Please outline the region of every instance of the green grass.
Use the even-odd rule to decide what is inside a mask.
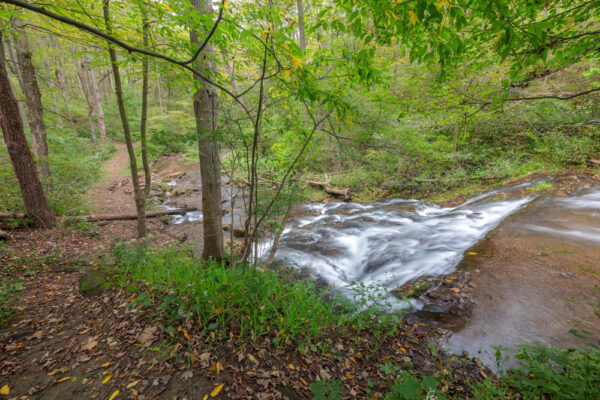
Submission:
[[[48,139],[50,151],[49,162],[52,174],[52,181],[44,182],[45,190],[50,205],[57,215],[74,215],[87,213],[87,206],[84,195],[87,189],[100,178],[101,165],[114,151],[114,146],[110,143],[104,145],[94,146],[88,139],[72,136],[68,131],[62,136],[49,134]],[[0,211],[25,212],[22,201],[19,187],[5,146],[0,146]]]
[[[527,400],[542,399],[565,400],[583,400],[600,398],[600,351],[596,348],[582,350],[549,348],[545,346],[521,346],[516,356],[520,361],[520,367],[501,375],[498,381],[493,381],[489,379],[474,385],[474,399],[495,399],[516,398],[515,393],[519,394],[519,398]]]
[[[140,292],[137,300],[143,304],[158,305],[168,331],[189,319],[195,319],[198,326],[202,328],[202,335],[210,335],[217,339],[227,339],[230,331],[238,341],[255,340],[268,335],[276,344],[298,341],[306,342],[334,331],[341,335],[347,327],[368,323],[384,328],[391,319],[379,319],[377,323],[370,322],[373,314],[356,312],[358,306],[350,304],[347,299],[332,294],[325,299],[322,292],[310,281],[298,279],[291,271],[286,275],[280,271],[244,267],[238,264],[228,266],[210,261],[200,261],[193,258],[190,251],[179,248],[159,249],[140,246],[135,248],[123,245],[117,245],[112,248],[117,269],[115,284]]]

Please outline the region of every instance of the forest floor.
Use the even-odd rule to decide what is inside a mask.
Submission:
[[[422,375],[436,375],[450,394],[460,398],[468,397],[470,383],[490,377],[492,372],[476,360],[448,355],[431,348],[431,337],[442,335],[438,328],[419,322],[400,321],[397,331],[382,336],[368,328],[358,329],[346,338],[338,338],[331,332],[314,345],[328,344],[329,352],[299,346],[291,342],[276,345],[271,337],[242,342],[236,339],[237,332],[221,332],[229,340],[218,340],[202,334],[203,329],[191,321],[177,328],[175,333],[167,331],[158,317],[161,313],[158,306],[139,304],[135,294],[115,286],[88,298],[79,292],[79,282],[84,270],[96,269],[116,237],[128,242],[135,242],[135,221],[118,221],[84,230],[63,226],[50,230],[25,229],[12,231],[10,241],[0,249],[0,258],[5,272],[10,272],[23,291],[10,325],[0,330],[0,387],[9,389],[8,399],[195,399],[218,398],[275,399],[282,398],[297,399],[312,398],[311,383],[319,381],[338,382],[344,398],[384,398],[399,371],[384,374],[382,365],[392,365],[415,371]],[[104,164],[105,178],[88,192],[92,212],[134,212],[130,179],[126,175],[128,158],[125,147],[119,144],[117,154]],[[157,219],[148,221],[152,244],[161,245],[175,242],[172,236],[165,234],[164,224]]]
[[[157,318],[159,311],[156,307],[144,307],[135,302],[135,296],[116,286],[89,298],[79,293],[79,282],[84,270],[94,269],[115,238],[134,242],[135,221],[117,221],[96,227],[90,232],[65,226],[49,230],[20,229],[12,231],[10,240],[0,251],[4,272],[9,273],[22,290],[20,300],[13,307],[15,313],[8,326],[0,330],[0,387],[10,392],[0,398],[19,399],[204,399],[208,397],[231,398],[312,398],[309,385],[319,379],[340,381],[347,398],[366,397],[367,392],[383,398],[385,379],[378,367],[387,360],[395,365],[403,364],[431,375],[443,363],[452,362],[440,354],[432,354],[427,344],[432,328],[421,324],[402,323],[397,332],[382,340],[367,332],[356,332],[351,346],[332,335],[324,339],[333,349],[329,352],[301,350],[294,344],[275,345],[268,337],[260,342],[236,342],[234,332],[227,335],[231,340],[217,343],[193,333],[200,328],[192,324],[179,328],[177,334],[168,334]],[[134,212],[130,180],[126,175],[127,155],[124,145],[118,145],[116,155],[104,164],[104,178],[88,192],[92,212]],[[458,394],[468,392],[467,380],[485,377],[489,371],[478,363],[470,362],[456,367],[458,371],[452,384]],[[153,244],[166,244],[174,240],[163,233],[164,223],[150,219],[149,226]]]

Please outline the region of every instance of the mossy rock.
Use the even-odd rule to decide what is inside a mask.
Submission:
[[[90,297],[95,295],[99,293],[103,290],[109,286],[107,280],[108,276],[105,270],[96,267],[87,270],[82,274],[79,280],[79,292],[85,296]]]
[[[427,279],[427,277],[421,277],[414,281],[406,284],[392,291],[392,293],[401,298],[416,298],[420,296],[428,290],[431,286],[430,282]]]

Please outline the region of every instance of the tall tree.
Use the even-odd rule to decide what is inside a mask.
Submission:
[[[304,51],[306,47],[305,30],[304,15],[304,11],[303,7],[302,0],[297,0],[298,21],[299,39],[299,46],[302,51]]]
[[[8,70],[16,76],[20,86],[23,90],[23,86],[19,71],[17,66],[12,47],[8,39],[5,43],[8,50],[9,56],[11,62],[7,64]],[[26,114],[22,102],[17,100],[19,112],[22,121],[26,121]],[[14,87],[10,81],[12,92],[15,93]]]
[[[105,117],[102,105],[100,92],[99,87],[94,69],[90,67],[90,62],[87,54],[83,54],[83,61],[82,65],[88,76],[90,84],[88,88],[90,99],[98,120],[98,124],[100,135],[100,139],[103,143],[107,139],[106,132],[106,128]]]
[[[17,101],[11,87],[7,71],[3,43],[2,32],[0,32],[0,94],[0,124],[13,168],[19,184],[24,205],[28,214],[34,218],[34,225],[40,227],[53,227],[56,223],[55,216],[48,203],[40,180],[36,171],[35,162],[24,134],[23,123],[19,115]]]
[[[213,61],[213,45],[205,42],[203,52],[194,63],[195,72],[194,77],[196,85],[193,101],[197,132],[202,189],[203,233],[203,247],[202,258],[223,259],[223,239],[221,198],[220,149],[216,133],[218,124],[218,96],[215,88],[205,83],[197,74],[204,76],[214,76],[215,67]],[[206,0],[191,0],[192,6],[200,15],[213,12],[211,2]],[[193,28],[190,32],[190,40],[196,46],[202,45],[199,39],[201,33]]]
[[[20,18],[14,17],[11,20],[11,25],[17,32],[15,39],[17,58],[22,79],[28,111],[28,120],[32,135],[33,153],[38,159],[37,165],[41,174],[48,177],[50,176],[50,169],[47,158],[48,156],[48,148],[46,136],[46,129],[43,116],[43,108],[41,100],[41,93],[37,81],[35,69],[32,60],[32,55],[23,22]]]
[[[55,57],[55,75],[58,83],[59,93],[63,101],[66,113],[70,123],[73,123],[73,119],[69,107],[67,85],[65,79],[64,69],[60,55]],[[52,43],[56,50],[60,50],[60,46],[58,41],[56,37],[52,36]]]
[[[142,78],[143,82],[142,87],[142,105],[140,130],[141,142],[142,160],[145,178],[144,194],[148,197],[151,187],[151,176],[147,152],[147,144],[146,129],[147,119],[149,80],[148,82],[149,67],[148,56],[144,56],[142,68]],[[149,42],[149,25],[148,12],[145,4],[143,1],[141,5],[143,45],[147,49]]]
[[[137,234],[138,238],[146,237],[145,196],[140,186],[136,159],[130,132],[129,122],[128,121],[123,98],[123,94],[120,71],[114,45],[109,43],[108,46],[109,55],[115,82],[115,93],[129,157],[132,180],[134,191],[135,202],[137,215]],[[103,0],[103,7],[104,19],[107,33],[112,36],[112,24],[110,16],[110,0]]]
[[[91,96],[89,90],[85,70],[80,62],[73,56],[73,61],[77,75],[79,79],[86,102],[88,106],[88,123],[90,127],[91,137],[94,144],[96,144],[97,140],[95,130],[95,126],[93,118],[93,112],[94,108],[92,104]]]

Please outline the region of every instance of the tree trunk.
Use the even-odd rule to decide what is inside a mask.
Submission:
[[[93,107],[92,102],[89,91],[88,84],[85,74],[85,70],[75,57],[73,57],[73,61],[82,89],[85,98],[88,105],[88,122],[90,127],[91,137],[94,144],[96,144],[97,140],[95,132],[95,126],[93,118]]]
[[[32,56],[26,34],[23,28],[24,24],[21,19],[12,17],[11,20],[12,27],[17,31],[18,35],[15,39],[17,58],[23,82],[26,101],[28,109],[28,118],[32,136],[33,152],[38,159],[38,168],[41,174],[50,178],[50,170],[47,158],[48,156],[48,147],[46,139],[46,130],[43,117],[43,108],[41,100],[41,95],[35,74],[35,69],[32,60]]]
[[[299,47],[300,47],[302,51],[304,51],[306,47],[305,31],[304,16],[304,11],[302,3],[302,0],[297,0],[298,21],[299,39]]]
[[[106,134],[106,128],[105,117],[102,105],[99,87],[94,69],[91,68],[89,60],[87,54],[84,54],[83,57],[84,62],[82,65],[86,71],[89,78],[90,84],[88,88],[89,95],[91,102],[91,104],[97,116],[101,142],[105,142],[107,137]]]
[[[22,82],[18,68],[16,64],[15,59],[10,41],[6,40],[6,44],[11,62],[7,64],[9,71],[15,75],[22,89]],[[17,100],[18,108],[20,116],[22,121],[25,121],[26,115],[22,102]],[[9,81],[11,89],[14,93],[16,93],[13,86],[12,82]]]
[[[137,163],[131,138],[130,129],[127,117],[124,103],[120,72],[117,62],[117,56],[113,45],[109,44],[108,48],[115,84],[115,92],[122,124],[127,148],[129,157],[131,172],[137,215],[137,232],[138,238],[142,238],[146,236],[145,199],[144,193],[141,191],[137,168]],[[103,7],[104,19],[107,33],[112,36],[112,24],[110,19],[109,4],[110,0],[103,0]]]
[[[196,121],[202,189],[203,231],[204,244],[202,258],[223,259],[223,238],[221,200],[220,151],[215,133],[218,122],[218,97],[215,88],[205,83],[194,73],[196,88],[193,102]],[[215,69],[212,60],[213,46],[208,44],[194,65],[196,72],[206,76],[211,76]],[[192,0],[192,6],[201,13],[208,13],[212,12],[211,2],[206,0]],[[190,33],[190,39],[194,45],[200,46],[199,33],[193,29]]]
[[[143,81],[142,86],[142,99],[141,122],[140,129],[141,143],[142,159],[145,178],[144,194],[147,198],[151,188],[151,176],[147,153],[147,143],[146,130],[147,120],[148,98],[148,75],[149,71],[148,56],[144,56],[142,68]],[[143,47],[148,49],[149,35],[149,24],[147,8],[145,4],[141,4],[143,31]]]
[[[74,122],[68,103],[68,96],[67,85],[65,79],[64,68],[60,57],[56,57],[56,64],[55,73],[60,91],[60,95],[63,101],[65,107],[65,111],[70,122],[70,124]],[[60,49],[59,43],[54,36],[52,38],[52,42],[55,48]]]
[[[34,225],[40,227],[53,227],[56,222],[55,216],[48,203],[40,180],[37,174],[34,159],[25,137],[23,126],[23,122],[19,117],[17,101],[11,88],[5,64],[5,58],[1,31],[0,33],[0,94],[0,124],[13,168],[19,184],[23,201],[28,214],[35,218]]]

